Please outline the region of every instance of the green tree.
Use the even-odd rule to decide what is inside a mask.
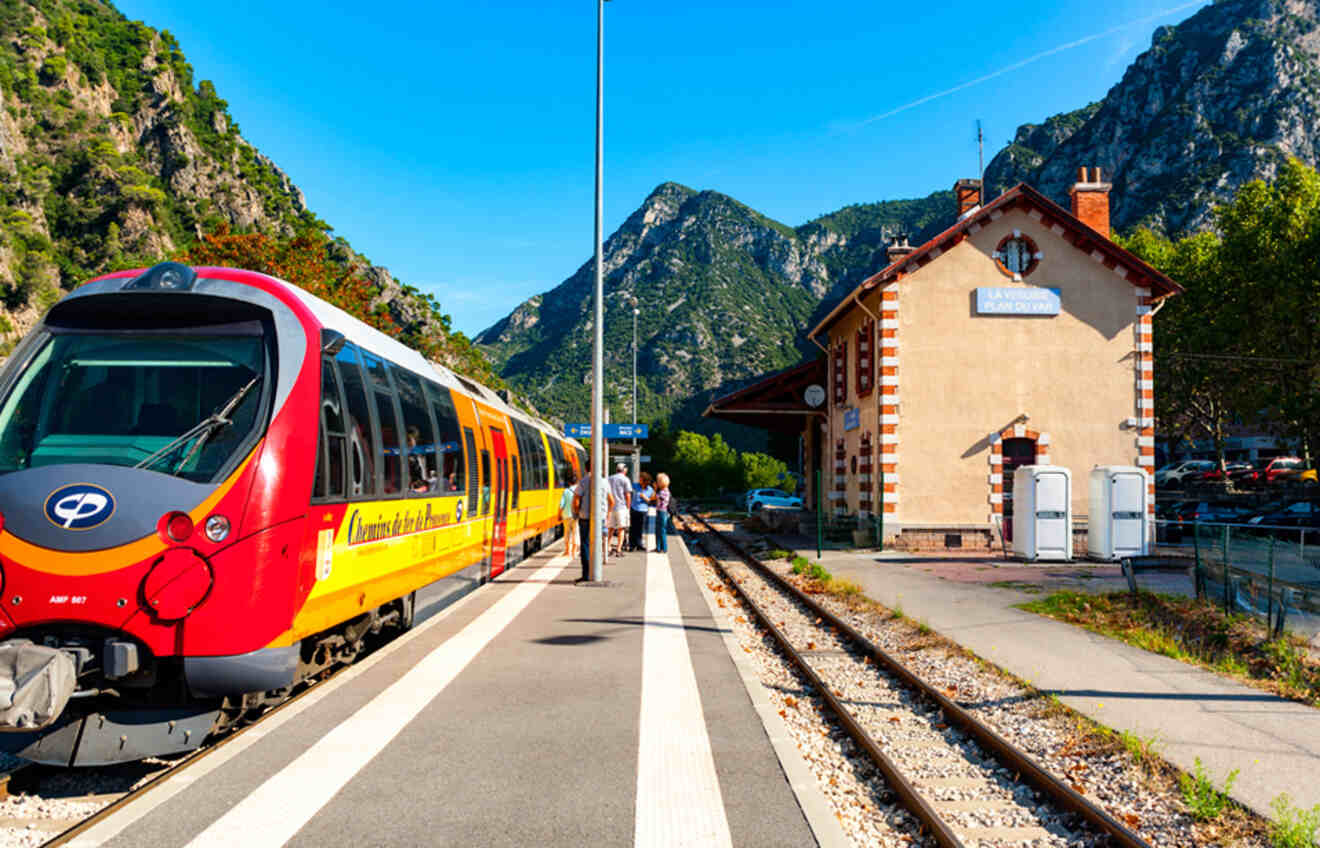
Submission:
[[[1216,211],[1217,232],[1202,233],[1174,242],[1143,229],[1123,241],[1123,245],[1184,286],[1186,294],[1170,299],[1156,320],[1156,402],[1161,424],[1171,435],[1211,439],[1222,462],[1228,426],[1236,420],[1271,423],[1299,440],[1309,458],[1320,435],[1320,395],[1317,390],[1320,356],[1320,174],[1293,158],[1282,167],[1273,182],[1254,181],[1241,187],[1233,201]]]
[[[787,478],[787,464],[766,454],[757,452],[744,452],[740,458],[742,474],[742,489],[777,487],[783,487]]]

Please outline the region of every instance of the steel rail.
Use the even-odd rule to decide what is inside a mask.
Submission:
[[[768,630],[790,660],[825,701],[829,708],[855,742],[863,749],[882,774],[901,802],[933,837],[940,848],[966,848],[964,844],[943,819],[930,805],[841,701],[760,607],[722,566],[716,566],[727,577],[734,590],[762,626]],[[742,556],[742,551],[733,546],[699,516],[692,515]]]
[[[125,807],[144,796],[167,780],[199,762],[292,705],[344,672],[354,667],[354,663],[346,663],[328,676],[308,686],[297,694],[279,703],[248,724],[226,734],[211,744],[194,751],[182,760],[167,768],[140,786],[133,789],[42,844],[39,848],[53,848],[64,845]]]
[[[700,515],[689,513],[693,518],[734,551],[751,567],[864,649],[875,660],[896,677],[936,704],[942,711],[947,723],[957,725],[997,758],[1004,765],[1014,770],[1018,780],[1049,796],[1060,809],[1080,816],[1123,848],[1151,848],[1149,844],[1111,815],[1042,767],[1029,756],[873,643],[840,618],[762,563],[736,542],[714,528]],[[739,594],[745,596],[735,582]]]

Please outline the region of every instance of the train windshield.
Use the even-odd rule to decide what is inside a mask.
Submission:
[[[144,468],[201,482],[214,479],[252,440],[263,413],[268,362],[259,322],[241,322],[231,325],[154,332],[54,331],[25,367],[0,409],[0,473],[62,463],[92,463]]]

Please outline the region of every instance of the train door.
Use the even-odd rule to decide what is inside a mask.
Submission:
[[[493,522],[491,538],[492,545],[490,574],[493,579],[506,569],[508,502],[508,468],[509,456],[504,436],[501,431],[492,427],[490,430],[491,444],[494,456],[494,467],[491,484],[493,491]]]

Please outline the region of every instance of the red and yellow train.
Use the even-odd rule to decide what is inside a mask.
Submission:
[[[30,760],[65,765],[97,765],[189,750],[213,732],[286,695],[299,682],[357,654],[369,634],[414,623],[557,536],[559,491],[584,465],[583,448],[495,395],[291,284],[249,270],[164,264],[90,280],[57,303],[15,350],[0,376],[0,732],[0,748]]]

